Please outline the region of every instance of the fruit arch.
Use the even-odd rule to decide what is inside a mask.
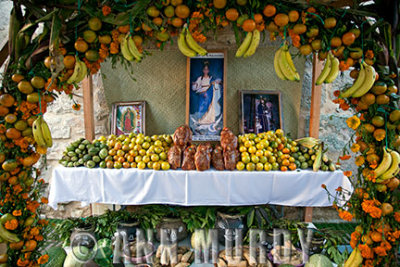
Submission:
[[[400,158],[396,151],[400,145],[400,112],[398,108],[398,63],[400,40],[398,20],[398,1],[373,1],[364,5],[362,1],[331,1],[330,5],[279,1],[243,0],[232,1],[158,0],[123,1],[65,0],[52,1],[14,1],[10,19],[8,44],[1,52],[1,57],[8,53],[9,59],[5,67],[0,94],[0,213],[0,237],[8,246],[7,257],[1,257],[1,266],[37,266],[47,262],[49,256],[38,251],[44,244],[47,221],[39,218],[40,207],[48,201],[41,196],[44,182],[40,177],[40,170],[33,166],[52,144],[50,133],[42,117],[48,105],[60,94],[65,93],[72,98],[81,81],[88,75],[96,73],[104,60],[111,60],[112,64],[122,64],[128,69],[133,64],[137,64],[148,55],[145,48],[153,44],[162,50],[165,45],[174,45],[175,40],[185,57],[208,53],[199,45],[207,40],[206,34],[228,26],[232,28],[238,44],[237,56],[253,56],[261,39],[269,38],[283,43],[275,58],[274,66],[280,79],[300,80],[292,64],[288,46],[299,55],[314,55],[314,64],[318,59],[327,63],[317,79],[318,67],[314,69],[313,90],[317,91],[317,84],[332,82],[340,71],[351,69],[350,75],[355,79],[354,84],[335,92],[336,102],[342,110],[350,110],[355,114],[346,121],[355,134],[350,146],[345,148],[341,161],[350,158],[349,149],[355,154],[358,173],[346,173],[353,181],[355,192],[344,207],[335,206],[343,220],[356,220],[359,224],[351,236],[351,245],[356,253],[352,255],[366,266],[394,266],[400,238],[400,207],[397,175]],[[338,188],[333,197],[340,198],[346,193]],[[312,135],[317,135],[318,129],[314,129]],[[77,102],[72,108],[79,109]]]

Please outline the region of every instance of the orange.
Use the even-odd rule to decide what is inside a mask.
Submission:
[[[254,21],[258,24],[263,22],[264,21],[263,18],[262,14],[257,13],[257,14],[254,15]]]
[[[33,87],[37,89],[41,89],[44,88],[45,84],[45,80],[42,77],[38,76],[34,76],[31,80],[30,82]]]
[[[350,73],[350,77],[354,79],[357,79],[359,74],[359,70],[355,69],[353,69]]]
[[[87,51],[88,49],[88,44],[83,40],[77,40],[74,45],[75,49],[79,52],[83,53]]]
[[[274,18],[274,21],[276,25],[282,27],[286,26],[289,22],[289,18],[287,14],[281,13],[277,14]]]
[[[288,14],[289,20],[290,22],[294,22],[298,21],[299,17],[299,12],[295,10],[291,10]]]
[[[21,132],[14,128],[10,128],[8,129],[7,129],[6,133],[6,137],[10,139],[17,139],[21,137]]]
[[[332,48],[334,48],[338,47],[342,45],[342,41],[341,38],[336,36],[337,37],[334,37],[332,38],[330,43]]]
[[[165,7],[164,9],[164,13],[167,18],[172,18],[175,14],[175,9],[174,7],[170,5],[170,6]]]
[[[300,35],[306,32],[307,30],[307,26],[303,24],[296,24],[293,28],[293,32],[296,34]]]
[[[366,160],[370,163],[379,162],[380,159],[378,155],[374,153],[372,154],[368,154],[368,157],[367,155]]]
[[[226,18],[231,21],[235,21],[237,20],[239,16],[239,12],[235,8],[232,8],[228,9],[225,13]]]
[[[49,70],[51,66],[51,64],[55,61],[51,58],[53,57],[47,56],[44,61],[44,64]]]
[[[24,76],[20,74],[13,74],[11,78],[14,82],[18,83],[25,78],[24,77]]]
[[[382,211],[382,213],[384,216],[387,215],[391,214],[393,211],[393,206],[391,204],[387,203],[383,203],[381,207]]]
[[[163,21],[161,17],[156,17],[152,20],[155,25],[160,26],[161,26]]]
[[[289,169],[292,170],[296,170],[297,167],[295,163],[290,163],[289,165]]]
[[[83,32],[83,36],[84,40],[88,43],[92,43],[96,41],[97,36],[95,32],[91,30],[87,30]]]
[[[272,21],[266,26],[266,29],[270,32],[277,32],[279,29],[277,25]]]
[[[0,107],[0,116],[4,116],[9,113],[9,109],[7,107],[1,106]]]
[[[400,181],[398,178],[392,178],[387,185],[388,188],[392,191],[393,191],[399,187]]]
[[[179,18],[186,19],[190,14],[190,10],[188,6],[184,5],[178,5],[175,9],[175,13]]]
[[[377,116],[379,115],[373,117],[371,122],[372,122],[373,125],[377,127],[381,127],[384,126],[385,123],[385,119],[381,116]]]
[[[276,13],[276,7],[273,5],[270,4],[266,6],[265,7],[263,10],[263,14],[267,17],[271,17],[275,15]]]
[[[285,166],[281,166],[280,170],[282,171],[286,171],[289,169]]]
[[[47,152],[47,147],[45,147],[37,146],[36,148],[36,152],[42,155],[46,154]]]
[[[176,6],[181,5],[183,2],[183,0],[171,0],[171,5]]]
[[[370,91],[376,95],[379,95],[385,93],[387,91],[387,87],[386,83],[382,82],[376,82]]]
[[[13,106],[13,105],[15,102],[15,100],[13,96],[9,94],[4,94],[0,96],[0,104],[5,107],[9,107]]]
[[[351,32],[349,32],[345,33],[342,37],[342,41],[344,45],[349,46],[353,44],[356,38],[355,34]]]
[[[29,82],[25,80],[21,81],[20,81],[17,86],[20,92],[25,93],[23,94],[28,94],[32,93],[34,89],[33,88],[30,82]]]
[[[365,94],[365,95],[361,97],[361,101],[366,104],[369,105],[371,105],[375,103],[376,99],[375,95],[370,93],[369,93]]]
[[[375,129],[375,127],[371,124],[367,123],[362,126],[364,130],[370,133],[373,133]]]
[[[159,16],[160,15],[160,11],[158,10],[156,6],[151,6],[147,8],[147,11],[146,11],[149,16],[154,18]]]
[[[307,45],[302,45],[299,49],[301,54],[305,56],[306,56],[312,53],[312,48],[310,44],[305,44]]]
[[[64,57],[63,61],[65,68],[69,69],[73,69],[75,65],[75,57],[72,55],[68,55]]]
[[[102,44],[110,44],[112,40],[110,35],[100,35],[99,37],[98,35],[99,42]]]
[[[256,26],[256,24],[254,20],[252,19],[248,19],[244,21],[242,26],[243,30],[247,32],[251,32],[255,30]]]
[[[97,31],[101,29],[102,25],[102,23],[100,19],[96,17],[93,17],[89,19],[88,24],[89,28],[94,31]]]
[[[124,33],[125,34],[129,32],[130,28],[130,26],[128,25],[123,25],[118,27],[118,30],[120,33]]]
[[[18,241],[20,242],[9,243],[9,248],[13,250],[19,250],[23,247],[24,241]]]
[[[396,85],[392,85],[387,88],[388,92],[388,94],[394,94],[392,93],[396,94],[398,91],[398,89]]]
[[[328,17],[330,18],[326,18],[324,21],[324,27],[327,29],[331,29],[335,27],[337,23],[337,22],[336,18],[332,17]]]
[[[227,4],[227,0],[213,0],[213,4],[216,9],[221,9],[225,8],[226,4]]]
[[[142,37],[138,35],[134,35],[133,38],[133,40],[136,46],[141,46],[143,42],[143,38]]]
[[[381,140],[385,139],[386,135],[386,131],[383,129],[376,129],[373,134],[374,138],[378,141],[383,141]]]
[[[95,50],[91,50],[93,49],[86,51],[85,56],[85,58],[92,62],[94,62],[98,60],[99,58],[99,53]]]
[[[376,103],[382,105],[388,104],[390,101],[390,97],[385,94],[380,94],[382,95],[378,95],[376,98]]]
[[[400,120],[400,110],[394,110],[390,113],[389,117],[390,121],[395,122],[399,120]]]
[[[263,23],[259,23],[261,24],[257,24],[256,29],[261,32],[265,29],[265,24]]]
[[[320,39],[316,39],[312,41],[311,44],[313,50],[315,51],[319,51],[322,47],[322,41]]]
[[[182,19],[180,18],[178,18],[176,17],[172,19],[172,24],[173,26],[178,28],[182,26],[183,24],[184,23]]]
[[[382,240],[382,234],[378,232],[375,231],[370,234],[371,239],[375,242],[381,242]]]
[[[9,114],[7,115],[6,115],[4,119],[5,119],[6,122],[12,124],[17,121],[17,116],[13,114]]]

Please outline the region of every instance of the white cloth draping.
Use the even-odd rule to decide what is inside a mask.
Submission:
[[[315,172],[308,170],[285,172],[276,171],[264,172],[230,171],[222,171],[210,170],[202,172],[177,170],[159,171],[150,170],[128,169],[73,168],[57,167],[53,171],[50,187],[49,204],[52,208],[57,209],[57,204],[73,201],[80,201],[84,205],[95,203],[125,205],[166,204],[188,206],[206,206],[211,205],[232,206],[269,204],[291,206],[301,206],[318,207],[331,206],[333,200],[328,198],[328,193],[320,186],[324,183],[329,191],[333,192],[340,186],[345,190],[353,191],[349,179],[344,176],[342,171],[328,172]]]

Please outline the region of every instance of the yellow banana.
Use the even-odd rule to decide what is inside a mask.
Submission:
[[[339,73],[339,62],[338,58],[335,57],[331,54],[329,54],[328,57],[330,56],[331,58],[331,67],[330,71],[328,75],[324,81],[324,83],[332,83],[337,77]]]
[[[14,233],[9,232],[8,230],[4,228],[4,227],[0,222],[0,237],[4,240],[11,243],[19,242],[20,240],[18,236]]]
[[[352,96],[353,98],[357,98],[362,96],[366,94],[372,87],[374,83],[376,78],[376,74],[375,69],[371,66],[365,63],[363,63],[365,68],[365,78],[363,83],[360,87]]]
[[[78,61],[80,61],[78,57],[79,56],[75,56],[75,59],[76,63],[75,61],[74,71],[73,73],[67,81],[68,84],[72,84],[72,83],[76,82],[78,76],[80,75],[81,71],[81,64],[78,63]]]
[[[363,64],[361,64],[361,66],[358,77],[357,78],[351,87],[340,93],[339,97],[342,98],[347,98],[353,95],[360,87],[364,82],[365,78],[365,70]]]
[[[332,66],[331,63],[331,58],[332,57],[328,56],[325,62],[324,68],[323,69],[318,77],[316,81],[316,85],[321,85],[325,80],[329,74]]]
[[[389,154],[385,147],[384,146],[383,151],[383,157],[381,162],[377,168],[374,171],[376,177],[379,177],[389,169],[391,165],[392,161],[392,157],[390,153]]]
[[[188,29],[183,29],[179,35],[178,40],[178,47],[182,54],[188,57],[194,57],[198,54],[195,51],[188,47],[188,46],[186,42],[185,31]]]
[[[53,142],[50,129],[49,129],[48,125],[44,119],[42,117],[42,120],[40,124],[42,133],[42,137],[43,137],[47,147],[52,147],[53,143]]]
[[[352,252],[347,260],[343,266],[344,267],[359,267],[363,260],[363,258],[361,254],[361,252],[356,246]]]
[[[77,77],[75,81],[76,83],[80,83],[86,76],[88,71],[86,64],[82,61],[78,59],[75,63],[80,65],[80,72]]]
[[[253,55],[258,47],[260,42],[261,36],[260,31],[257,30],[257,29],[252,32],[252,39],[248,49],[247,50],[243,56],[245,58],[246,58]]]
[[[396,150],[395,152],[394,150],[390,152],[390,154],[392,158],[392,162],[389,169],[385,172],[379,177],[380,179],[385,180],[392,178],[397,171],[399,167],[400,161],[400,155]]]
[[[279,65],[282,72],[286,78],[287,79],[291,81],[296,81],[296,76],[294,72],[291,68],[288,62],[287,61],[284,51],[284,48],[280,48],[282,49],[280,61],[279,59]]]
[[[275,54],[274,59],[274,68],[277,75],[281,80],[287,80],[282,71],[279,65],[279,61],[281,57],[282,50],[280,49],[278,49]]]
[[[253,33],[249,32],[248,32],[245,38],[240,46],[237,51],[235,56],[238,57],[242,57],[248,49],[252,40],[252,37]]]
[[[143,54],[139,52],[139,51],[134,41],[131,36],[127,37],[128,47],[128,48],[130,52],[138,62],[139,61],[142,59]]]
[[[130,51],[129,51],[127,39],[126,38],[122,38],[121,45],[120,43],[121,52],[124,58],[129,61],[133,61],[134,59],[134,57]]]
[[[207,50],[206,50],[197,43],[194,39],[189,30],[185,31],[187,32],[185,38],[186,38],[186,42],[189,48],[190,48],[196,52],[200,55],[203,56],[207,54]]]
[[[47,145],[45,140],[42,134],[41,123],[42,117],[40,116],[33,122],[32,129],[34,138],[36,142],[39,146],[46,147]]]
[[[299,81],[300,80],[300,76],[296,69],[294,64],[293,61],[292,57],[288,49],[285,49],[284,51],[286,58],[287,61],[290,67],[295,74],[295,79]]]

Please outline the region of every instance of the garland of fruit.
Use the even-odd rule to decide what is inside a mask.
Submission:
[[[239,46],[236,57],[248,57],[253,55],[262,39],[268,34],[273,41],[279,36],[283,41],[274,58],[274,65],[278,78],[297,82],[300,78],[293,64],[289,46],[298,47],[298,53],[305,56],[317,51],[320,59],[327,62],[316,84],[332,83],[341,71],[354,67],[350,75],[356,80],[349,88],[334,94],[339,98],[335,101],[344,110],[353,109],[355,115],[347,120],[348,126],[356,131],[355,141],[350,148],[357,156],[356,161],[359,171],[354,177],[355,193],[345,208],[337,207],[340,216],[346,220],[356,219],[361,223],[352,236],[353,253],[346,266],[368,266],[392,263],[398,246],[400,215],[398,198],[393,192],[399,185],[397,177],[399,156],[395,150],[400,143],[398,136],[400,115],[397,104],[397,64],[398,52],[394,48],[396,23],[387,16],[380,17],[362,9],[335,9],[324,6],[303,6],[287,2],[246,0],[228,1],[224,0],[204,1],[163,0],[157,1],[144,0],[132,2],[122,1],[62,0],[48,3],[39,1],[15,1],[10,17],[9,42],[10,61],[5,69],[0,96],[0,157],[1,163],[0,236],[8,245],[8,253],[0,256],[0,263],[12,266],[36,266],[47,261],[49,255],[38,253],[43,243],[43,234],[46,221],[38,219],[38,208],[48,200],[41,198],[42,181],[38,169],[32,167],[52,144],[51,135],[43,118],[47,105],[63,92],[73,97],[74,91],[87,74],[95,74],[100,68],[100,63],[109,58],[115,65],[118,61],[127,68],[151,54],[143,48],[154,45],[161,49],[173,41],[176,35],[179,49],[186,56],[204,55],[207,51],[198,44],[207,41],[206,33],[229,26],[233,28]],[[262,156],[258,151],[276,145],[276,153],[286,155],[279,164],[263,165],[263,169],[297,169],[298,165],[293,154],[298,146],[290,142],[278,143],[285,135],[276,132],[257,136],[239,137],[240,161],[238,168],[261,169],[260,163],[273,157],[274,150]],[[154,142],[154,149],[167,149],[168,137],[159,140],[138,136],[133,146],[143,137],[143,143]],[[312,162],[298,162],[305,168],[323,155],[321,151]],[[88,153],[93,155],[102,151],[90,147]],[[115,136],[107,141],[119,143]],[[81,143],[74,149],[84,150]],[[73,109],[80,109],[79,104],[74,104]],[[347,154],[340,158],[344,160],[350,158]],[[306,145],[316,140],[305,140]],[[209,151],[206,145],[202,151]],[[377,20],[367,20],[368,16]]]

